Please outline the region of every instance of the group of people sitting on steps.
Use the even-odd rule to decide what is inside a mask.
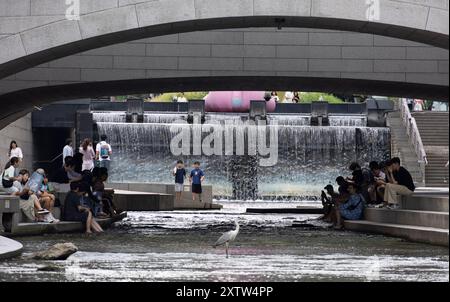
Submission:
[[[400,203],[399,197],[413,194],[415,187],[412,177],[408,170],[401,166],[401,161],[397,156],[387,161],[381,163],[374,161],[370,163],[368,168],[362,168],[358,163],[354,162],[348,167],[353,176],[345,178],[340,175],[336,180],[339,189],[336,192],[331,184],[327,185],[322,192],[321,198],[324,209],[324,221],[333,223],[335,228],[339,229],[343,228],[343,220],[362,220],[365,207],[383,207],[391,210],[400,209]]]
[[[19,159],[15,157],[11,158],[7,164],[2,174],[2,183],[3,191],[8,194],[19,197],[20,208],[26,219],[31,222],[42,222],[57,223],[60,221],[54,218],[52,213],[54,207],[61,207],[63,210],[61,214],[63,220],[68,221],[81,221],[86,227],[86,233],[98,232],[102,232],[101,226],[92,218],[106,218],[116,216],[119,212],[113,204],[113,192],[105,190],[105,183],[108,178],[108,170],[104,167],[95,167],[92,171],[85,170],[78,173],[75,168],[76,164],[73,157],[68,156],[64,158],[64,165],[55,175],[54,184],[70,184],[70,190],[66,196],[63,206],[55,196],[55,191],[44,170],[40,168],[32,173],[25,169],[20,170],[17,174],[16,170],[19,165]]]

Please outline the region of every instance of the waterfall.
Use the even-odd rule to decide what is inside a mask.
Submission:
[[[172,183],[173,179],[170,172],[178,159],[183,159],[189,170],[194,161],[199,160],[206,175],[206,184],[212,184],[214,196],[233,197],[233,189],[247,187],[253,183],[247,175],[257,175],[257,196],[279,198],[283,196],[293,196],[299,198],[306,196],[317,196],[325,185],[333,182],[337,176],[350,174],[346,167],[354,160],[363,165],[372,160],[382,161],[390,157],[390,134],[388,128],[372,128],[360,126],[346,126],[314,127],[308,126],[307,117],[297,117],[282,115],[271,115],[268,119],[268,128],[277,127],[278,141],[278,162],[271,167],[254,166],[255,158],[235,155],[201,155],[173,156],[170,149],[170,143],[176,133],[171,132],[172,121],[182,119],[186,114],[146,114],[146,120],[151,123],[136,124],[119,122],[100,122],[96,115],[99,134],[106,134],[113,149],[113,156],[111,165],[110,182]],[[223,114],[217,115],[209,114],[205,126],[214,121],[222,122],[229,119],[230,115]],[[361,117],[353,117],[344,122],[355,125],[359,123],[365,124]],[[245,131],[242,126],[226,125],[237,131]],[[230,120],[237,121],[243,119],[243,116],[233,115]],[[186,124],[181,126],[191,131],[193,126]],[[203,138],[208,134],[203,133]]]
[[[359,127],[363,127],[367,125],[367,117],[364,115],[356,115],[352,116],[329,116],[330,127],[331,126],[346,126]]]
[[[125,112],[93,112],[93,120],[96,122],[104,122],[115,123],[126,122],[126,116]]]

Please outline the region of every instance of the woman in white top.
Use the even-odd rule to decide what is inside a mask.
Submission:
[[[89,139],[85,139],[79,149],[79,153],[83,154],[83,158],[82,171],[83,171],[87,170],[92,171],[94,167],[95,153],[94,149],[93,149],[91,140]]]
[[[19,191],[14,185],[14,181],[18,180],[18,177],[15,176],[15,171],[16,169],[19,165],[19,159],[16,157],[12,157],[5,167],[5,169],[3,173],[2,174],[2,186],[4,191],[9,194],[14,194]]]
[[[9,150],[8,154],[8,158],[10,159],[14,157],[16,157],[18,158],[21,163],[23,159],[23,154],[21,148],[19,148],[16,142],[17,141],[11,141]]]

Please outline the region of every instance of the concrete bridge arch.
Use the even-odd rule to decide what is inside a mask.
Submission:
[[[377,34],[414,41],[448,49],[448,32],[449,0],[406,0],[402,1],[384,0],[276,0],[146,0],[106,0],[102,1],[90,0],[81,0],[80,20],[67,20],[66,15],[68,7],[63,0],[5,0],[0,5],[0,29],[0,78],[2,78],[28,68],[62,57],[95,48],[148,37],[200,30],[207,30],[223,28],[273,27],[300,27],[333,29]]]
[[[298,88],[308,90],[324,88],[328,91],[345,92],[360,92],[395,95],[404,92],[425,97],[448,98],[448,0],[406,0],[402,1],[384,0],[365,1],[361,0],[232,0],[228,1],[214,0],[82,0],[80,20],[66,20],[67,7],[64,0],[5,0],[0,3],[0,74],[0,100],[3,109],[0,116],[3,125],[29,111],[32,106],[55,100],[92,95],[128,92],[142,92],[151,87],[160,87],[160,89],[197,90],[205,87],[227,89],[256,89],[255,85],[279,82],[272,88],[287,89],[296,81],[303,81]],[[340,76],[330,76],[329,72],[308,72],[295,75],[279,70],[274,76],[252,71],[212,70],[206,77],[203,71],[176,70],[179,74],[167,73],[156,76],[115,78],[99,77],[94,80],[44,81],[26,79],[26,86],[20,81],[21,71],[45,77],[36,66],[62,58],[83,59],[75,55],[86,51],[137,39],[218,29],[251,28],[298,28],[329,29],[389,37],[422,43],[421,47],[429,45],[431,53],[439,52],[437,60],[427,58],[425,70],[434,65],[435,74],[411,80],[404,74],[399,80],[383,76],[374,72],[368,77],[361,73],[345,77],[343,70],[335,70]]]

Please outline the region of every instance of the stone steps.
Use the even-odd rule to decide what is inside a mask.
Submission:
[[[449,117],[448,113],[436,112],[428,112],[417,112],[412,114],[416,121],[427,155],[428,164],[425,168],[425,177],[426,185],[431,187],[436,186],[448,186],[448,169],[445,165],[449,159],[449,154],[448,150],[449,142]]]
[[[402,164],[411,174],[415,183],[420,185],[422,181],[422,171],[420,166],[418,162],[417,156],[409,141],[406,131],[401,121],[399,112],[390,112],[388,115],[388,124],[391,130],[391,143],[392,157],[397,156],[401,158]]]
[[[403,238],[412,241],[447,246],[449,245],[448,237],[449,235],[449,201],[448,190],[442,189],[435,189],[419,188],[417,193],[407,197],[402,198],[400,205],[400,209],[395,210],[372,208],[366,208],[364,214],[364,220],[360,221],[345,221],[344,225],[346,229],[362,232],[384,234],[384,235]]]
[[[447,246],[449,245],[449,233],[448,229],[437,228],[411,225],[406,225],[386,223],[381,223],[363,220],[361,221],[345,221],[344,225],[346,229],[361,232],[375,233],[402,238],[415,242],[427,243],[429,244]]]
[[[440,212],[444,212],[449,213],[449,196],[436,196],[431,194],[421,193],[417,193],[407,198],[403,198],[400,204],[402,209],[409,210],[427,211]]]
[[[384,209],[370,208],[366,208],[364,216],[365,220],[375,222],[393,224],[412,225],[446,229],[449,225],[449,213],[443,212],[429,211],[407,210],[403,209],[395,210]]]

